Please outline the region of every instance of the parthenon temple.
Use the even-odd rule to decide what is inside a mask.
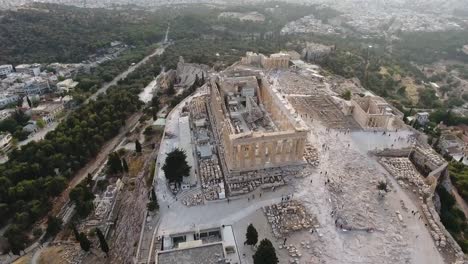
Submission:
[[[255,76],[229,76],[225,75],[211,80],[210,85],[211,92],[210,101],[211,122],[213,123],[221,142],[220,151],[230,172],[237,172],[304,163],[303,156],[307,138],[308,128],[295,112],[289,102],[282,97],[276,89],[271,87],[262,74]]]

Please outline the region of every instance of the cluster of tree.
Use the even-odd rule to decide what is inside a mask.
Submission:
[[[151,59],[128,76],[95,100],[81,106],[72,113],[53,131],[47,134],[44,140],[27,144],[20,149],[13,150],[9,155],[9,161],[0,165],[0,219],[0,225],[5,225],[10,219],[12,223],[9,229],[14,230],[4,233],[16,240],[17,230],[25,231],[38,219],[46,214],[50,206],[50,199],[60,194],[66,187],[68,179],[98,153],[101,146],[108,140],[115,136],[124,124],[127,117],[138,110],[142,104],[138,99],[138,95],[160,70],[158,57]],[[70,193],[70,199],[76,203],[78,213],[82,218],[89,214],[93,208],[91,200],[94,196],[90,190],[91,184],[82,183]],[[17,240],[22,242],[16,244],[19,246],[27,244],[25,240]],[[125,171],[125,167],[122,160],[122,167]]]
[[[276,1],[272,2],[249,4],[245,3],[237,6],[233,5],[226,8],[210,8],[208,9],[203,6],[191,6],[187,8],[178,8],[177,13],[171,8],[167,8],[161,12],[171,14],[175,18],[171,22],[171,38],[176,39],[177,42],[183,39],[196,39],[202,37],[211,37],[215,35],[225,37],[241,36],[256,37],[263,37],[272,33],[278,33],[285,24],[291,21],[295,20],[312,13],[326,19],[334,17],[338,13],[332,14],[331,9],[323,8],[318,8],[315,6],[303,5]],[[254,11],[260,13],[265,17],[265,21],[242,21],[238,19],[226,18],[220,18],[219,15],[223,12],[236,12],[245,13]],[[192,26],[197,24],[197,28]]]
[[[225,36],[217,34],[211,38],[206,38],[184,39],[178,40],[175,44],[168,47],[162,57],[160,62],[168,68],[172,69],[176,69],[179,56],[182,56],[186,62],[204,64],[215,67],[217,70],[230,65],[235,62],[248,51],[258,52],[268,54],[276,52],[285,47],[287,37],[282,37],[279,39],[244,39],[240,37],[231,35]]]
[[[73,78],[79,83],[74,92],[73,93],[74,99],[78,101],[79,103],[92,93],[98,90],[103,83],[111,81],[114,78],[119,74],[127,69],[129,65],[140,60],[149,53],[153,51],[153,47],[142,47],[140,48],[134,48],[126,51],[119,55],[119,57],[113,60],[107,61],[101,64],[97,68],[93,68],[90,73],[81,73]]]
[[[347,78],[358,78],[363,86],[379,95],[388,99],[397,99],[400,101],[405,101],[406,97],[406,91],[400,80],[396,80],[392,75],[397,73],[392,71],[393,62],[388,61],[382,56],[363,48],[359,49],[359,48],[354,49],[354,52],[351,52],[347,49],[338,49],[333,53],[326,57],[321,63],[324,68],[334,73]],[[388,72],[381,72],[382,67],[389,68]]]
[[[86,234],[82,232],[78,232],[77,228],[76,228],[75,224],[72,223],[71,226],[73,232],[76,240],[79,242],[81,249],[87,252],[91,249],[92,244],[90,240],[88,239]]]
[[[84,182],[82,182],[71,190],[69,194],[69,197],[71,201],[75,203],[77,215],[82,218],[86,217],[91,213],[94,208],[93,201],[95,197],[91,190],[91,187],[89,186]]]
[[[188,164],[186,160],[186,153],[182,150],[177,148],[172,151],[168,153],[166,158],[165,163],[162,168],[164,172],[166,178],[170,183],[174,183],[179,184],[182,182],[183,178],[189,176],[190,171],[191,167]]]
[[[445,125],[452,126],[463,124],[468,124],[468,118],[458,115],[450,110],[448,109],[438,109],[430,114],[429,118],[430,118],[431,122],[433,122],[437,124],[441,122],[443,122]]]
[[[428,64],[443,59],[462,60],[460,61],[468,62],[468,55],[464,54],[461,49],[468,41],[468,33],[467,29],[462,31],[419,32],[401,33],[400,40],[394,43],[393,51],[393,55],[407,61],[413,61],[422,64]]]
[[[10,63],[15,64],[41,62],[80,62],[86,59],[88,55],[98,52],[102,48],[109,47],[109,42],[119,40],[134,45],[147,45],[158,41],[163,37],[166,24],[162,21],[166,18],[162,12],[155,13],[132,10],[114,10],[83,8],[61,5],[36,3],[33,8],[3,11],[0,12],[2,19],[0,26],[0,64]]]
[[[253,256],[254,264],[275,264],[279,262],[278,258],[277,258],[275,249],[272,244],[270,240],[266,239],[263,239],[258,246],[254,255]],[[247,228],[246,237],[246,241],[243,243],[251,246],[255,246],[258,241],[258,232],[251,223]]]
[[[111,174],[117,174],[127,172],[129,171],[129,168],[125,158],[124,157],[120,157],[119,153],[115,152],[113,152],[109,154],[107,164],[108,172]]]
[[[325,12],[323,8],[278,2],[272,2],[256,6],[249,6],[231,7],[227,9],[208,9],[201,6],[180,7],[176,10],[172,7],[162,8],[154,12],[150,12],[134,10],[114,10],[82,8],[52,4],[36,3],[33,8],[4,11],[0,12],[2,19],[0,31],[5,34],[0,35],[0,64],[9,63],[14,64],[40,62],[80,62],[86,59],[90,54],[99,53],[102,48],[108,47],[111,41],[119,40],[131,45],[140,46],[147,46],[163,39],[168,21],[171,23],[171,38],[178,41],[201,39],[208,37],[210,42],[215,35],[224,39],[234,38],[238,39],[245,36],[264,39],[265,36],[278,35],[281,28],[287,23],[309,14],[314,13],[324,19],[332,18],[338,14],[332,14],[331,9]],[[219,20],[218,15],[222,12],[236,11],[240,8],[251,13],[253,8],[267,17],[264,22],[252,22],[236,20]],[[94,87],[93,80],[84,80],[80,86],[87,87]],[[108,71],[101,76],[106,80],[110,80],[110,75]],[[202,61],[204,57],[199,53],[193,53]],[[204,53],[214,56],[215,51]],[[275,42],[270,39],[264,42]]]
[[[440,217],[442,222],[447,229],[457,241],[457,243],[461,246],[462,250],[466,253],[468,252],[468,241],[467,237],[468,233],[468,224],[465,216],[463,212],[455,206],[456,202],[454,197],[442,185],[438,185],[436,190],[438,195],[440,199],[441,206],[440,213]]]
[[[82,232],[79,232],[74,224],[71,224],[71,227],[74,234],[76,240],[79,242],[81,249],[87,252],[92,248],[92,243],[88,238],[86,234]],[[100,229],[96,227],[93,231],[97,236],[98,238],[100,247],[107,257],[110,249],[104,235]]]
[[[27,124],[30,118],[29,116],[25,114],[22,110],[18,109],[16,110],[15,110],[11,116],[1,121],[0,122],[0,132],[8,132],[13,135],[13,137],[19,140],[23,140],[26,139],[29,133],[25,131],[23,131],[23,127]]]
[[[419,99],[418,104],[420,107],[427,108],[437,108],[442,106],[442,104],[437,96],[435,91],[431,88],[422,88],[418,90]]]
[[[450,177],[452,181],[452,182],[456,187],[459,193],[464,199],[464,200],[468,202],[468,166],[462,163],[463,159],[459,161],[454,161],[450,163],[449,167]]]
[[[62,220],[59,218],[52,216],[49,215],[48,217],[47,224],[46,235],[50,237],[52,237],[59,233],[59,232],[62,228]]]

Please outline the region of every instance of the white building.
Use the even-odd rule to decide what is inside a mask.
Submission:
[[[17,73],[25,73],[29,74],[33,76],[39,76],[40,72],[40,64],[20,64],[22,65],[17,65],[15,68]]]
[[[8,64],[4,65],[0,65],[0,77],[2,78],[6,77],[9,73],[13,72],[13,66]]]
[[[417,122],[421,125],[425,125],[428,121],[429,123],[429,113],[427,112],[420,112],[422,113],[418,113],[416,114],[416,118]]]
[[[11,104],[16,103],[19,99],[18,95],[10,94],[0,94],[0,108],[6,107],[7,105]]]
[[[463,48],[463,52],[468,55],[468,45],[464,45]]]
[[[6,153],[11,149],[12,145],[12,139],[13,139],[10,133],[0,133],[0,153]]]
[[[64,104],[61,102],[55,102],[51,103],[48,103],[42,104],[33,109],[32,108],[33,115],[37,115],[41,116],[41,117],[46,124],[53,122],[57,117],[59,115],[64,111]]]
[[[74,89],[78,84],[78,82],[74,81],[71,79],[67,79],[61,82],[57,83],[57,88],[59,92],[69,92],[69,91]]]
[[[50,90],[50,85],[48,80],[40,77],[34,77],[24,82],[25,84],[22,91],[18,91],[18,93],[23,95],[38,94],[42,94],[46,92],[48,90]]]
[[[15,110],[13,109],[3,109],[5,110],[0,110],[0,121],[1,121],[10,117]]]

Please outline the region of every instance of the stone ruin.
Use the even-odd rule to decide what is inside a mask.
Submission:
[[[304,159],[305,158],[307,162],[307,163],[314,167],[318,167],[319,163],[319,154],[317,149],[311,145],[309,144],[308,143],[305,147]]]
[[[217,159],[209,159],[207,160],[200,160],[199,165],[199,169],[202,186],[205,200],[214,200],[221,199],[225,198],[224,183],[222,171],[219,163]],[[220,194],[224,196],[220,198]]]
[[[317,222],[316,218],[309,214],[306,210],[304,206],[298,201],[294,200],[289,200],[291,201],[283,202],[278,204],[274,204],[270,206],[265,206],[263,210],[272,228],[274,236],[278,238],[286,236],[292,232],[313,228],[313,227]]]
[[[423,204],[422,207],[423,213],[426,217],[428,220],[429,225],[431,229],[431,235],[435,241],[436,245],[441,247],[443,248],[446,246],[447,242],[446,237],[441,230],[434,220],[434,217],[429,209],[427,204]]]
[[[397,180],[398,184],[404,188],[409,190],[418,195],[422,205],[422,214],[425,218],[427,220],[431,235],[437,246],[444,248],[447,244],[447,239],[440,227],[435,221],[439,216],[432,213],[428,206],[428,202],[432,196],[432,188],[424,181],[424,177],[419,173],[411,161],[405,157],[382,157],[379,161]]]
[[[280,245],[279,247],[280,249],[284,249],[288,251],[289,256],[291,257],[289,263],[300,263],[299,260],[302,256],[302,254],[300,250],[295,246],[291,244],[289,245],[284,245],[286,246]],[[303,241],[302,243],[303,247],[304,247],[310,248],[310,244],[308,241],[306,245]]]
[[[259,187],[265,189],[269,189],[285,185],[286,183],[284,179],[289,176],[304,176],[300,172],[300,170],[297,170],[291,167],[283,167],[279,168],[274,168],[268,169],[243,172],[236,175],[230,175],[227,181],[227,185],[230,191],[231,196],[246,194],[253,191]]]
[[[203,204],[204,202],[202,193],[194,193],[196,194],[192,194],[183,198],[182,198],[181,202],[186,206],[190,207],[191,206],[195,206]]]
[[[426,184],[423,177],[417,170],[410,160],[407,158],[398,157],[394,158],[386,157],[380,158],[380,163],[394,176],[400,186],[408,189],[414,187],[416,188],[411,190],[421,195],[426,196],[432,192],[430,186]],[[405,183],[409,181],[409,184]]]

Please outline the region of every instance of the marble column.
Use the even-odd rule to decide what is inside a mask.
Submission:
[[[273,141],[271,144],[270,160],[272,164],[277,164],[277,141]]]
[[[281,144],[282,145],[281,152],[281,163],[284,163],[286,161],[288,150],[289,152],[290,145],[289,140],[283,140]]]
[[[245,160],[246,146],[244,145],[240,145],[239,158],[240,161],[239,166],[240,164],[239,168],[241,168],[245,167]]]
[[[253,143],[249,144],[249,164],[252,168],[253,167],[256,165],[256,157],[255,153],[256,147],[256,143]]]
[[[266,146],[265,142],[261,142],[260,144],[259,142],[259,152],[260,164],[263,165],[265,164],[266,160]]]
[[[299,139],[298,146],[296,152],[296,158],[297,160],[301,160],[303,156],[304,152],[305,145],[306,143],[306,139],[302,138],[303,139]]]
[[[239,163],[238,154],[238,147],[237,145],[233,145],[232,148],[232,160],[231,164],[233,164],[232,168],[233,167],[235,167],[235,168],[239,167],[238,161]]]

